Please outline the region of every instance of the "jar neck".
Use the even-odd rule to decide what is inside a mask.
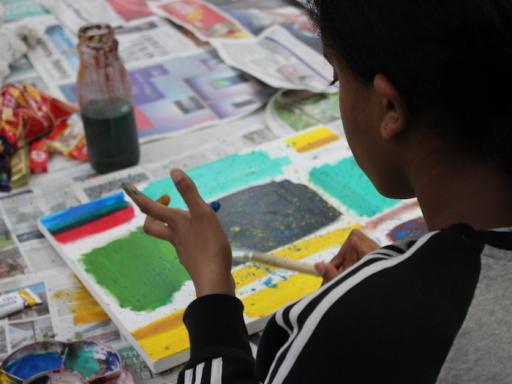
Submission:
[[[86,45],[79,45],[79,51],[81,63],[85,65],[90,68],[104,68],[108,66],[113,66],[121,63],[121,61],[117,49],[117,44],[114,46],[107,49],[92,49]]]
[[[99,68],[114,64],[121,61],[118,54],[118,42],[115,38],[112,27],[107,24],[90,24],[81,28],[79,32],[79,41],[78,48],[81,60],[88,64]]]

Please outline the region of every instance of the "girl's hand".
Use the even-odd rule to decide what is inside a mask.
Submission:
[[[356,263],[368,254],[380,248],[379,244],[374,241],[359,230],[353,230],[345,242],[336,256],[328,263],[318,263],[314,266],[324,279],[324,284],[330,281],[342,273],[351,266]]]
[[[169,208],[153,201],[138,191],[131,184],[123,188],[147,217],[144,226],[144,230],[147,234],[170,242],[176,248],[179,259],[190,275],[195,286],[197,297],[212,294],[235,294],[235,284],[231,275],[232,257],[231,248],[227,237],[215,213],[209,205],[201,198],[193,181],[182,170],[171,170],[171,177],[178,190],[188,207],[189,211]]]

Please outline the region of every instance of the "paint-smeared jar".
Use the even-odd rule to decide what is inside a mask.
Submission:
[[[132,100],[131,87],[128,73],[121,60],[118,53],[118,43],[114,36],[112,26],[105,24],[90,24],[82,27],[79,31],[79,39],[80,67],[77,82],[77,90],[86,137],[90,163],[97,173],[105,173],[135,165],[139,162],[140,155],[136,122]]]

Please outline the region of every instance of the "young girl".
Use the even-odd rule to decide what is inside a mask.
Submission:
[[[391,245],[378,250],[373,242],[360,233],[354,234],[331,263],[316,265],[327,281],[316,293],[280,310],[269,322],[262,337],[256,361],[252,356],[242,315],[242,304],[236,297],[231,273],[231,249],[225,234],[212,210],[204,203],[191,180],[182,171],[173,170],[170,175],[188,206],[188,212],[163,207],[132,191],[133,198],[148,216],[144,231],[174,244],[195,285],[198,298],[188,307],[184,319],[190,335],[192,357],[180,377],[180,383],[477,383],[505,384],[512,381],[512,140],[512,75],[512,2],[508,0],[470,0],[451,1],[429,0],[313,0],[311,6],[322,37],[326,56],[334,68],[334,77],[340,81],[340,106],[347,139],[358,163],[383,195],[394,198],[418,198],[430,232],[416,241]]]

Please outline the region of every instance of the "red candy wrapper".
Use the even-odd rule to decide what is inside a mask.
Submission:
[[[79,161],[84,161],[88,160],[86,143],[84,133],[76,132],[79,125],[71,125],[67,122],[62,122],[57,125],[53,131],[42,139],[33,142],[30,147],[30,168],[32,174],[42,173],[46,173],[49,159],[51,153],[55,152]]]
[[[0,159],[6,159],[0,162],[0,190],[6,190],[10,187],[6,181],[11,181],[11,172],[1,165],[8,164],[11,156],[19,150],[30,144],[29,164],[32,173],[38,173],[47,172],[48,161],[51,152],[58,152],[75,159],[83,161],[87,160],[84,133],[76,133],[67,122],[72,115],[78,111],[78,106],[61,101],[46,94],[28,84],[19,85],[15,84],[7,84],[0,91]]]
[[[16,149],[20,148],[34,140],[47,134],[61,122],[68,120],[72,114],[78,111],[78,107],[64,102],[49,96],[33,87],[27,84],[20,85],[14,84],[8,84],[2,88],[0,95],[0,135],[6,138],[9,143]]]

